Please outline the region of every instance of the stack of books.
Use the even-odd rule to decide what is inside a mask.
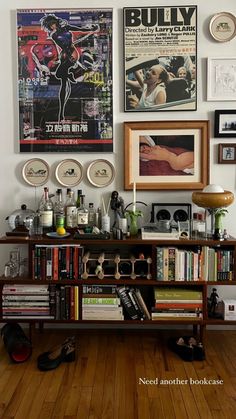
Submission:
[[[54,317],[51,313],[50,300],[50,295],[48,285],[39,285],[15,284],[11,285],[5,284],[2,291],[2,315],[3,319],[54,319]]]
[[[201,290],[178,287],[160,287],[158,288],[154,288],[155,305],[152,309],[152,320],[169,319],[182,320],[195,319],[197,320],[202,317],[203,299]]]
[[[120,305],[120,299],[114,294],[106,294],[83,294],[82,301],[82,316],[83,320],[124,320],[123,309]]]

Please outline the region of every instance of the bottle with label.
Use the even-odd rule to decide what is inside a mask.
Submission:
[[[43,229],[43,233],[46,233],[52,231],[53,223],[53,204],[51,199],[49,196],[49,191],[47,187],[44,188],[44,193],[40,202],[39,207],[40,220],[40,224]]]
[[[96,212],[94,208],[94,204],[93,203],[89,203],[88,218],[88,225],[91,227],[96,226]]]
[[[71,190],[69,190],[68,193],[68,197],[66,202],[65,209],[66,227],[69,228],[76,228],[77,224],[77,212],[76,203],[74,197],[74,192]]]
[[[56,230],[59,227],[64,227],[65,220],[65,216],[64,205],[62,199],[62,189],[57,189],[56,194],[56,200],[54,206],[54,226]]]
[[[85,205],[85,195],[80,195],[80,206],[77,210],[77,223],[79,228],[84,228],[88,227],[88,210]]]

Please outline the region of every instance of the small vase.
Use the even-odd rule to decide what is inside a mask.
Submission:
[[[133,236],[137,236],[138,232],[138,230],[137,217],[133,217],[131,218],[130,227],[130,235]]]
[[[128,211],[126,212],[126,216],[128,216],[130,220],[130,225],[129,227],[130,231],[130,235],[133,237],[138,235],[138,225],[137,221],[138,217],[143,216],[142,212],[138,210],[139,211]]]

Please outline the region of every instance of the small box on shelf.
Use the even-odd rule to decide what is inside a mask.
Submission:
[[[224,320],[231,320],[235,321],[236,319],[236,299],[224,299],[223,302],[223,316]]]

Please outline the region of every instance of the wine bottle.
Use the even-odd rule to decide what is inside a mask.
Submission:
[[[54,206],[54,225],[55,229],[59,227],[64,227],[65,217],[65,212],[64,205],[62,199],[62,189],[57,189],[56,194],[56,200]]]
[[[49,191],[47,187],[44,187],[44,192],[41,200],[39,205],[40,223],[43,229],[43,233],[46,233],[52,231],[53,223],[53,204],[50,197],[49,196]]]
[[[88,227],[88,210],[85,205],[84,198],[85,200],[85,195],[81,195],[80,198],[80,206],[77,210],[77,221],[78,227],[83,229],[87,227]]]
[[[68,191],[68,196],[65,207],[66,226],[66,227],[71,228],[76,228],[77,224],[76,220],[77,216],[77,212],[76,203],[74,197],[74,192],[71,190]]]

